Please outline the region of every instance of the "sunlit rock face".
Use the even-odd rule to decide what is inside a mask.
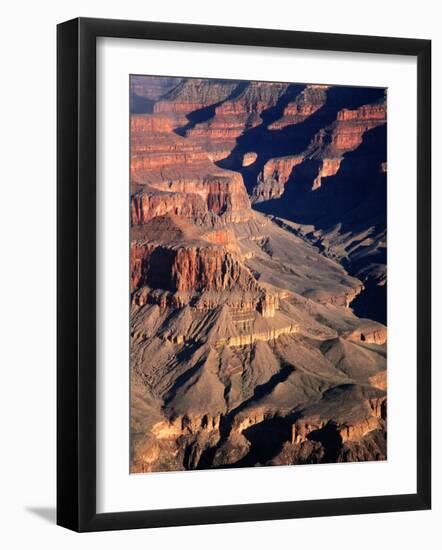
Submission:
[[[254,187],[252,197],[253,202],[262,202],[271,199],[280,198],[283,194],[285,189],[284,187],[291,175],[294,169],[297,165],[302,163],[304,159],[304,155],[295,155],[273,158],[267,161],[258,177],[256,186]]]
[[[131,82],[130,151],[130,242],[131,472],[142,472],[229,467],[376,460],[386,459],[386,353],[387,331],[382,312],[386,289],[386,240],[385,201],[387,166],[385,134],[386,118],[385,90],[302,84],[133,76]]]
[[[322,85],[307,85],[293,100],[288,102],[284,108],[281,117],[269,124],[268,128],[272,130],[278,130],[290,125],[302,122],[319,110],[326,103],[327,97],[326,91],[330,86]]]

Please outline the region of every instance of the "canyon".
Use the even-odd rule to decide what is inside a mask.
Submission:
[[[132,75],[130,86],[130,292],[131,434],[130,469],[132,473],[202,469],[381,460],[387,458],[386,195],[386,93],[385,89]]]

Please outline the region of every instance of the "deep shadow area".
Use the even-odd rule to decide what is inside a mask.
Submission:
[[[249,453],[239,461],[229,467],[249,467],[257,465],[263,465],[277,455],[281,450],[284,443],[290,440],[291,434],[291,423],[286,418],[274,417],[263,421],[248,428],[243,431],[243,435],[250,441],[251,445]]]
[[[336,462],[340,451],[342,447],[342,439],[338,431],[337,425],[333,422],[328,422],[325,427],[313,431],[307,436],[309,440],[321,443],[322,446],[325,452],[323,457],[321,460],[322,463],[332,463]]]
[[[221,438],[220,444],[225,441],[230,433],[232,423],[235,416],[245,409],[252,403],[262,398],[272,392],[277,385],[283,382],[285,382],[294,369],[292,365],[288,364],[284,364],[279,371],[272,376],[270,378],[267,382],[257,386],[254,391],[253,396],[246,400],[233,410],[221,420],[220,426]]]
[[[293,366],[289,364],[284,364],[280,370],[276,373],[266,382],[256,387],[253,396],[246,400],[237,407],[220,419],[220,440],[217,445],[209,449],[205,450],[202,454],[198,465],[198,469],[204,469],[211,468],[214,456],[216,452],[229,437],[235,417],[248,406],[253,402],[258,400],[267,395],[280,383],[284,382],[294,370]],[[287,422],[287,419],[283,421]]]
[[[387,326],[387,283],[381,286],[372,281],[367,281],[365,285],[364,291],[359,294],[351,303],[351,308],[359,318],[371,318]]]
[[[312,224],[317,229],[324,229],[342,222],[341,232],[354,228],[369,221],[380,224],[385,223],[386,213],[386,174],[380,171],[379,167],[386,159],[386,125],[381,125],[364,133],[361,145],[354,150],[344,154],[339,170],[336,175],[322,178],[322,186],[315,190],[311,190],[312,180],[317,164],[315,160],[306,161],[294,170],[285,185],[284,194],[279,198],[254,204],[255,209],[264,213],[271,214],[306,225]],[[356,180],[358,185],[353,185]]]
[[[168,290],[175,290],[174,281],[171,280],[172,268],[174,262],[176,258],[176,252],[165,247],[157,247],[148,258],[144,258],[142,262],[141,277],[139,287],[146,285],[154,289],[158,288]]]
[[[268,126],[282,116],[285,106],[297,96],[306,86],[290,85],[278,102],[276,106],[261,112],[262,123],[254,128],[247,131],[237,139],[237,144],[229,157],[217,163],[220,167],[239,171],[242,175],[247,188],[250,195],[256,183],[258,175],[267,161],[271,158],[299,154],[306,150],[315,134],[321,129],[335,121],[338,111],[344,108],[355,109],[365,104],[380,100],[383,96],[385,90],[376,88],[356,88],[334,87],[327,91],[327,103],[299,124],[290,125],[278,130],[269,130]],[[241,166],[244,153],[253,151],[257,153],[258,157],[254,164],[246,167]]]
[[[273,215],[305,225],[313,225],[316,230],[330,231],[338,226],[340,235],[364,233],[368,228],[375,235],[386,230],[387,204],[387,174],[379,169],[386,160],[386,124],[367,131],[363,136],[361,145],[353,151],[346,153],[343,157],[339,171],[336,175],[323,178],[321,187],[315,190],[311,189],[312,180],[318,169],[318,163],[314,160],[306,161],[294,169],[286,184],[284,194],[279,198],[258,203],[253,206],[257,211]],[[365,285],[365,289],[352,304],[356,314],[361,317],[367,317],[386,324],[386,286],[379,286],[374,282],[367,281]],[[356,247],[342,263],[349,273],[356,276],[371,265],[387,265],[387,248],[379,248],[367,254],[360,254],[360,248]],[[323,252],[327,253],[321,243],[314,243]],[[354,240],[352,247],[358,242]]]

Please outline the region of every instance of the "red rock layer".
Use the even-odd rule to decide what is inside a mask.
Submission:
[[[217,81],[202,79],[186,79],[154,105],[154,113],[181,113],[188,114],[192,112],[220,102],[226,99],[234,90],[238,83],[235,81]]]
[[[345,153],[355,150],[362,142],[365,132],[382,124],[386,123],[386,103],[376,103],[378,104],[364,105],[357,109],[352,110],[348,109],[343,109],[339,111],[335,122],[327,128],[319,132],[315,137],[310,148],[312,152],[307,157],[319,159],[321,160],[317,175],[312,184],[313,191],[322,185],[322,178],[336,175],[339,170],[342,158]]]
[[[321,163],[317,177],[313,180],[312,191],[320,187],[322,182],[322,178],[336,175],[339,170],[342,158],[337,158],[331,159],[327,158],[329,159],[324,159]]]
[[[240,174],[222,169],[213,164],[200,144],[196,143],[191,139],[178,136],[171,131],[167,118],[147,115],[131,116],[131,176],[133,192],[131,204],[132,224],[145,223],[153,217],[170,212],[187,217],[196,217],[208,212],[236,219],[247,217],[250,207],[250,202]]]
[[[136,145],[140,148],[142,148],[142,140],[145,138],[149,139],[149,136],[153,133],[168,133],[172,131],[174,126],[174,120],[166,115],[161,114],[149,114],[131,115],[131,140],[132,146]],[[137,140],[133,139],[136,135]]]
[[[207,211],[207,206],[204,201],[198,194],[192,193],[158,193],[155,189],[150,193],[148,189],[135,193],[131,198],[131,223],[133,226],[143,224],[156,217],[171,213],[183,217],[191,219],[197,218],[203,216]]]
[[[257,153],[253,152],[249,152],[244,154],[242,165],[245,166],[249,166],[255,162],[257,158]]]
[[[146,285],[151,288],[161,288],[175,292],[186,292],[236,290],[259,290],[258,284],[248,270],[242,266],[238,259],[223,247],[208,244],[169,246],[152,243],[145,244],[137,243],[132,243],[131,250],[131,290],[133,291],[140,286]]]
[[[280,197],[284,191],[284,186],[291,174],[294,168],[305,159],[301,154],[297,156],[290,156],[273,158],[266,162],[262,171],[259,175],[257,185],[254,189],[252,200],[258,202]]]
[[[186,135],[201,141],[213,159],[217,160],[227,157],[236,145],[236,140],[245,130],[255,127],[263,121],[260,116],[263,111],[274,106],[282,95],[286,92],[288,85],[260,82],[251,82],[236,98],[224,101],[216,107],[214,116],[207,121],[203,122],[188,130]]]
[[[233,176],[214,175],[186,180],[162,184],[158,183],[137,191],[131,197],[131,220],[133,225],[143,224],[154,217],[163,215],[170,212],[174,214],[188,218],[200,218],[209,212],[222,216],[227,221],[235,221],[246,220],[250,215],[250,202],[244,188],[242,180],[237,174]]]
[[[384,101],[383,103],[364,105],[357,109],[343,109],[338,112],[335,122],[317,133],[306,151],[296,156],[273,158],[268,161],[259,175],[252,199],[256,202],[280,197],[284,191],[284,186],[296,165],[300,164],[305,160],[313,160],[318,161],[318,167],[316,175],[311,182],[311,190],[321,187],[323,178],[336,175],[339,171],[343,155],[357,148],[362,142],[365,132],[382,124],[386,124],[386,105]],[[303,91],[304,97],[299,108],[301,112],[299,120],[294,106],[289,107],[294,113],[291,119],[285,118],[280,119],[282,124],[300,122],[304,119],[322,106],[320,98],[325,102],[326,86],[320,86],[314,95],[319,101],[311,103],[307,102],[307,98],[311,96],[311,90],[307,91],[310,87]],[[387,167],[382,165],[379,171],[385,171]],[[272,128],[283,127],[272,125]]]
[[[364,105],[359,108],[354,110],[344,109],[338,112],[336,121],[327,128],[320,131],[315,137],[312,144],[312,149],[319,148],[322,158],[336,158],[341,156],[346,152],[354,150],[361,144],[364,133],[373,128],[386,122],[386,103],[376,103],[378,104]]]
[[[327,90],[330,86],[322,85],[308,85],[295,99],[294,101],[289,102],[284,109],[282,117],[269,125],[269,129],[274,130],[281,129],[289,125],[300,123],[313,114],[325,104],[327,97]]]
[[[153,106],[153,114],[146,117],[149,120],[145,123],[154,125],[153,131],[168,132],[184,126],[189,123],[188,115],[193,112],[203,109],[216,104],[225,99],[230,95],[237,85],[236,81],[221,81],[216,83],[203,79],[176,79],[176,84],[171,89],[167,87],[168,92],[161,95],[156,90],[156,85],[155,80],[152,85],[150,81],[144,93],[149,93],[151,98],[156,100]],[[143,88],[142,82],[137,84],[136,90]]]

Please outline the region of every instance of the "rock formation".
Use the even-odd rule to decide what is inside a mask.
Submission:
[[[207,120],[202,121],[187,130],[186,136],[198,139],[204,146],[214,160],[220,160],[228,157],[236,144],[236,139],[243,134],[245,130],[251,129],[262,123],[261,113],[275,106],[283,94],[287,91],[288,85],[262,82],[251,82],[249,83],[238,83],[237,90],[230,99],[220,102],[215,108],[212,116]]]
[[[265,164],[262,171],[259,175],[257,180],[257,184],[254,188],[252,197],[254,202],[260,202],[281,197],[284,192],[284,186],[289,179],[295,167],[304,161],[304,155],[295,155],[269,159]]]
[[[385,216],[383,198],[386,174],[385,142],[378,139],[386,121],[384,90],[349,89],[330,86],[135,76],[131,81],[130,219],[131,223],[130,269],[131,285],[131,472],[135,472],[386,459],[386,326],[370,315],[368,319],[354,313],[364,307],[364,296],[385,286]]]
[[[282,114],[282,117],[269,124],[268,128],[271,130],[278,130],[290,125],[302,122],[312,115],[317,111],[326,103],[327,97],[326,90],[330,87],[325,85],[307,85],[298,95],[294,100],[289,102],[285,107]]]

